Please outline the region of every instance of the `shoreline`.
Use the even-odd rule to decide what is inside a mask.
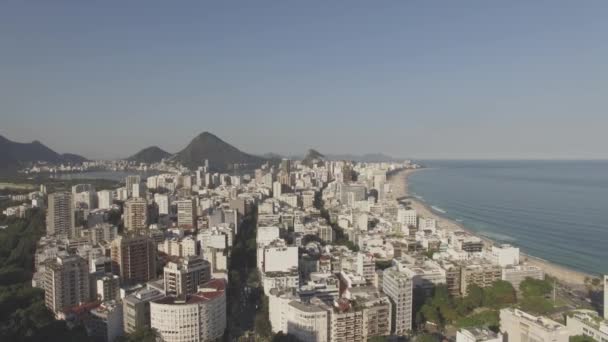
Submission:
[[[456,221],[437,211],[428,203],[422,201],[414,197],[409,193],[408,180],[409,175],[419,171],[428,170],[429,169],[406,169],[391,175],[388,181],[396,198],[406,198],[412,208],[415,209],[420,216],[434,218],[437,222],[437,229],[448,230],[450,231],[459,230],[465,231],[480,238],[486,246],[496,245],[499,244],[490,238],[483,236],[468,228],[462,223]],[[523,263],[541,268],[548,275],[555,278],[560,282],[571,286],[585,288],[585,278],[594,278],[598,276],[557,264],[541,258],[525,253],[520,250],[520,258]]]

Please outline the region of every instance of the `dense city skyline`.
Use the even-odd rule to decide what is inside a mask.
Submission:
[[[583,8],[574,2],[512,2],[503,4],[476,2],[472,5],[405,3],[349,3],[348,7],[326,3],[258,4],[215,4],[123,3],[83,4],[70,2],[5,4],[0,12],[0,41],[4,52],[0,60],[1,135],[19,142],[38,140],[57,151],[81,154],[88,158],[123,158],[154,144],[172,153],[181,150],[198,132],[209,131],[248,153],[302,154],[311,147],[325,153],[362,153],[381,152],[397,157],[428,158],[607,158],[605,128],[608,122],[602,106],[608,48],[601,43],[608,32],[606,2],[587,2]]]

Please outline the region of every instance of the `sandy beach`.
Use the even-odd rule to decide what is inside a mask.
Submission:
[[[495,243],[492,240],[474,233],[461,224],[448,218],[440,213],[434,210],[427,204],[419,200],[414,197],[410,197],[408,191],[408,184],[407,180],[409,175],[415,172],[422,172],[426,169],[410,169],[401,171],[390,176],[389,180],[394,194],[396,198],[407,197],[411,207],[417,211],[418,215],[425,217],[430,217],[436,219],[438,229],[451,230],[463,230],[479,237],[489,246]],[[558,279],[558,281],[578,288],[585,286],[585,277],[593,278],[595,276],[552,263],[546,260],[536,257],[528,255],[522,252],[521,257],[522,262],[542,268],[546,274]]]

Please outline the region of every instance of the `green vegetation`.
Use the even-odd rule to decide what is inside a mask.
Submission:
[[[268,298],[264,295],[260,306],[257,311],[255,317],[255,334],[265,340],[269,339],[273,336],[271,325],[269,319],[269,307]]]
[[[530,278],[526,278],[520,285],[520,290],[523,296],[519,303],[522,310],[539,315],[544,315],[553,312],[555,309],[553,303],[546,298],[553,290],[553,286],[550,280],[547,279],[543,280],[539,280]]]
[[[254,213],[251,217],[247,217],[240,226],[232,247],[229,262],[228,302],[228,332],[227,336],[230,340],[243,335],[247,332],[253,331],[257,331],[257,326],[261,321],[264,314],[263,303],[260,303],[262,294],[260,280],[257,268],[256,259],[257,255],[256,234],[256,223],[257,219]],[[267,317],[267,305],[266,307],[266,319]]]
[[[500,321],[499,314],[499,310],[486,310],[460,319],[455,322],[455,326],[459,328],[474,327],[481,327],[479,326],[488,327],[494,331],[498,330]]]
[[[392,260],[377,260],[375,261],[376,269],[383,270],[384,270],[392,266]]]
[[[520,289],[525,297],[539,296],[543,296],[549,294],[553,289],[552,284],[547,280],[539,280],[527,277],[524,281],[522,281],[520,285]]]
[[[577,335],[573,336],[570,336],[569,341],[570,342],[596,342],[594,339],[588,336],[584,335]]]
[[[26,218],[0,217],[0,225],[9,225],[6,229],[0,231],[0,341],[48,341],[50,337],[54,340],[61,341],[88,341],[87,336],[82,328],[69,330],[64,321],[58,321],[54,319],[53,314],[44,306],[44,293],[41,289],[32,288],[30,283],[34,265],[34,254],[37,242],[45,231],[45,223],[44,212],[39,209],[30,209],[26,214]]]
[[[481,288],[475,285],[471,285],[468,290],[468,295],[463,298],[454,298],[450,296],[446,285],[440,285],[435,288],[432,295],[425,302],[416,313],[416,322],[419,326],[428,321],[436,324],[441,327],[451,324],[458,326],[483,326],[495,329],[498,327],[498,319],[496,309],[516,303],[516,297],[515,290],[510,283],[503,281],[496,281],[491,287]],[[485,310],[480,312],[478,308],[491,308],[494,310]]]
[[[415,339],[416,342],[439,342],[440,340],[441,339],[437,336],[432,334],[424,333],[425,334],[418,335]]]

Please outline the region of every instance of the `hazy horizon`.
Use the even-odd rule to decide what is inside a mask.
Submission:
[[[207,130],[243,151],[254,154],[300,155],[312,147],[326,154],[350,154],[383,153],[394,157],[420,159],[608,159],[608,120],[604,100],[608,76],[608,47],[604,42],[608,32],[608,3],[601,1],[584,2],[552,1],[495,3],[479,1],[453,3],[399,2],[371,3],[367,2],[329,3],[323,2],[281,3],[119,2],[8,2],[0,10],[0,43],[4,50],[0,60],[0,135],[17,142],[38,140],[58,152],[79,154],[91,159],[125,158],[152,144],[172,153],[184,148],[195,135]]]

